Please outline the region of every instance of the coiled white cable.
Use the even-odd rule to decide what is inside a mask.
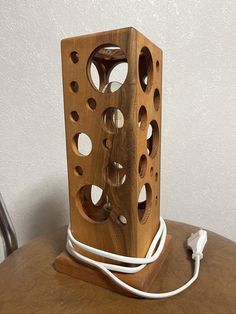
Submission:
[[[207,232],[204,230],[199,230],[196,234],[192,234],[188,241],[188,246],[192,248],[193,254],[192,256],[195,261],[194,273],[190,280],[178,289],[169,292],[159,293],[150,293],[139,290],[127,284],[114,275],[111,271],[126,273],[135,273],[143,269],[146,265],[155,261],[160,255],[163,249],[165,243],[167,232],[165,221],[160,216],[160,226],[153,240],[145,257],[143,258],[136,258],[119,255],[98,249],[85,244],[75,239],[72,234],[70,227],[68,227],[67,244],[67,251],[77,260],[98,268],[120,286],[138,297],[153,299],[166,298],[175,295],[181,292],[191,285],[198,277],[200,266],[200,260],[203,256],[202,252],[207,240]],[[100,262],[94,260],[83,255],[75,250],[76,247],[80,248],[88,252],[113,260],[130,264],[137,264],[140,266],[123,266]]]

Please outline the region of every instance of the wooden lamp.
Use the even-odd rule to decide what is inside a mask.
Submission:
[[[161,122],[162,56],[162,51],[135,29],[131,27],[62,40],[62,62],[68,168],[70,211],[70,223],[73,236],[89,246],[117,254],[133,257],[144,257],[159,226],[160,216],[160,168]],[[119,290],[101,272],[75,260],[65,251],[57,257],[55,264],[57,270],[77,278],[111,289]],[[135,274],[115,274],[120,278],[133,286],[147,291],[167,255],[170,237],[168,235],[164,249],[159,259]],[[101,262],[110,262],[106,258],[78,249],[84,255]]]

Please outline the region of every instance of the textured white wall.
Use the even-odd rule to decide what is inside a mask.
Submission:
[[[16,228],[20,244],[25,243],[35,236],[55,229],[68,221],[68,205],[65,142],[60,57],[60,40],[67,37],[129,26],[134,26],[162,48],[164,53],[163,120],[162,157],[162,187],[161,202],[162,216],[206,227],[236,241],[236,204],[235,200],[236,164],[236,138],[235,125],[236,119],[235,88],[236,74],[235,54],[235,0],[217,0],[121,1],[44,1],[2,1],[0,5],[0,36],[1,41],[0,60],[1,145],[0,168],[1,179],[0,188]]]

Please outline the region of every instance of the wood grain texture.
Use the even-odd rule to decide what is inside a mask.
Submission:
[[[67,150],[71,227],[74,237],[91,246],[118,254],[137,257],[141,257],[145,255],[159,225],[160,189],[160,159],[161,117],[162,51],[134,28],[127,28],[65,39],[62,42],[62,60]],[[128,61],[128,74],[122,87],[113,93],[102,93],[107,81],[110,72],[113,67],[124,60]],[[104,128],[104,111],[112,107],[118,109],[122,112],[125,124],[114,133]],[[115,162],[122,165],[126,178],[123,184],[117,186],[108,181],[107,171],[113,171],[107,166]],[[101,202],[95,206],[91,204],[91,185],[96,185],[102,189],[109,199],[112,209],[108,214],[108,210],[101,211],[104,207],[105,195]],[[92,152],[87,156],[83,156],[76,151],[75,143],[80,133],[88,134],[92,142]],[[100,92],[91,83],[90,69],[92,55],[100,74]],[[147,189],[147,202],[138,204],[139,192],[144,185]],[[113,45],[119,46],[121,51],[107,51],[104,47]],[[147,140],[148,124],[152,124],[153,136]],[[118,217],[124,216],[128,224],[122,224]],[[72,113],[78,115],[73,120]],[[98,260],[105,260],[100,256]],[[98,51],[98,47],[104,48]],[[145,84],[146,75],[148,78]]]
[[[21,247],[6,259],[0,266],[0,313],[9,314],[21,313],[28,314],[32,313],[36,314],[83,313],[152,313],[167,314],[171,313],[186,314],[190,313],[195,314],[234,314],[236,306],[236,243],[229,240],[212,232],[208,231],[208,240],[201,265],[200,278],[186,291],[172,298],[160,300],[143,300],[127,297],[111,291],[59,273],[52,266],[57,255],[65,249],[66,228],[62,228],[55,233],[37,238],[25,246]],[[152,292],[162,292],[172,290],[180,286],[192,276],[193,264],[190,251],[186,250],[186,238],[192,232],[196,232],[198,228],[182,223],[167,221],[168,232],[173,236],[170,252],[151,288]]]

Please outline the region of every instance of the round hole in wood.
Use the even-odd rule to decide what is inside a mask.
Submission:
[[[144,130],[147,124],[147,112],[145,106],[142,105],[139,110],[138,117],[138,123],[140,128]]]
[[[92,52],[87,65],[87,71],[89,80],[92,86],[98,91],[102,93],[112,93],[119,89],[122,86],[126,79],[128,71],[128,67],[127,58],[125,54],[119,46],[109,44],[105,44],[98,47]]]
[[[104,125],[106,129],[107,130],[113,133],[115,133],[118,129],[123,127],[124,123],[124,117],[120,109],[112,107],[110,107],[104,111],[103,115],[103,119]]]
[[[152,83],[153,71],[153,65],[151,53],[147,47],[143,47],[141,50],[139,57],[139,65],[138,63],[139,71],[139,79],[142,89],[145,93],[147,91],[151,88]]]
[[[82,216],[88,220],[93,223],[100,223],[108,219],[112,209],[111,203],[110,203],[108,195],[105,190],[104,190],[100,187],[96,185],[86,185],[81,188],[77,194],[76,200],[77,206]]]
[[[150,176],[153,176],[153,167],[151,167],[150,170]]]
[[[106,149],[111,149],[112,145],[112,144],[111,140],[106,138],[106,139],[103,140],[103,144]]]
[[[74,52],[71,52],[70,56],[71,60],[74,64],[78,63],[79,59],[79,55],[78,55],[77,51],[72,51]]]
[[[158,196],[156,194],[155,201],[156,206],[158,202]]]
[[[156,64],[156,69],[158,73],[159,71],[159,61],[157,59]]]
[[[146,222],[150,212],[150,209],[152,193],[151,187],[147,182],[142,188],[140,191],[138,199],[138,216],[139,220],[141,223],[145,223]]]
[[[76,81],[72,81],[70,84],[70,88],[73,93],[77,93],[79,89],[79,86],[77,82]]]
[[[83,175],[83,170],[81,166],[76,166],[74,170],[75,170],[75,174],[81,176]]]
[[[160,94],[158,89],[155,89],[153,99],[154,104],[154,108],[158,111],[160,106]]]
[[[147,159],[146,155],[143,154],[140,158],[139,163],[138,169],[140,177],[143,178],[145,175],[147,167]]]
[[[96,107],[96,103],[95,99],[91,98],[89,98],[87,102],[88,107],[93,111],[94,111]]]
[[[147,133],[147,147],[148,155],[152,158],[154,158],[157,153],[158,149],[159,141],[159,128],[157,122],[154,120],[153,119],[149,125]]]
[[[78,154],[80,156],[87,156],[91,153],[92,149],[92,143],[90,138],[87,134],[83,133],[79,133],[75,135],[73,141],[73,148],[77,155]]]
[[[124,167],[119,163],[117,162],[111,162],[113,163],[109,163],[107,167],[106,166],[105,178],[111,186],[118,186],[122,185],[125,181],[126,179],[126,175]]]
[[[155,181],[159,180],[158,179],[158,173],[156,171],[155,176]]]
[[[79,116],[77,112],[78,111],[72,111],[70,117],[71,115],[71,119],[73,122],[77,122],[79,120]]]

